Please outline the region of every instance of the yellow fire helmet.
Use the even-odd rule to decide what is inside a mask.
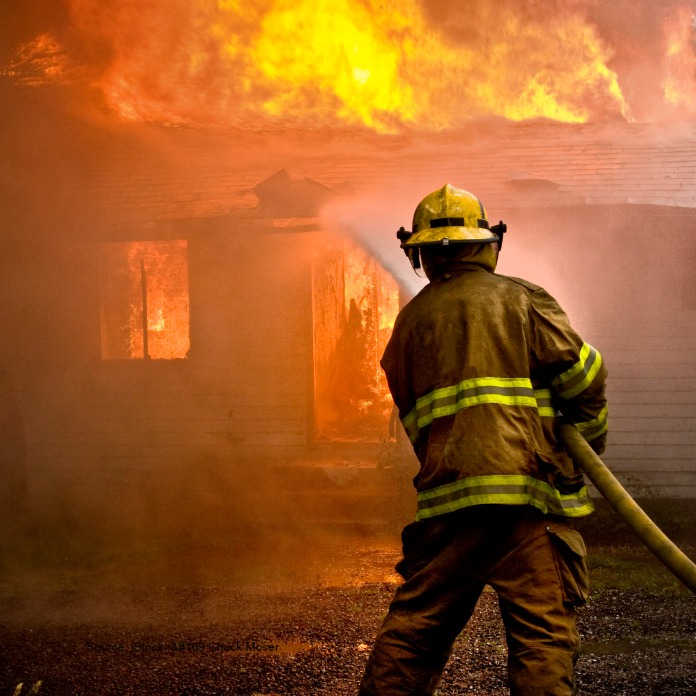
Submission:
[[[396,233],[401,242],[401,247],[408,253],[409,248],[435,244],[444,245],[460,243],[490,243],[497,242],[501,248],[503,235],[506,230],[504,223],[490,227],[483,204],[478,198],[468,191],[447,184],[425,197],[418,205],[414,214],[411,234],[402,228]]]

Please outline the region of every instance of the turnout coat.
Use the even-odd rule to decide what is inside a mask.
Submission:
[[[414,481],[418,494],[418,520],[479,504],[529,504],[548,514],[579,518],[594,510],[582,477],[553,433],[558,417],[573,423],[597,452],[603,452],[607,429],[607,409],[604,389],[607,372],[600,353],[581,339],[556,301],[542,288],[527,281],[492,273],[484,264],[468,261],[453,261],[431,278],[431,282],[401,310],[381,362],[400,418],[421,464]]]

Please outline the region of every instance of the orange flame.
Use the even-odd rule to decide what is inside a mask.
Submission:
[[[665,22],[666,50],[664,61],[665,76],[663,88],[666,100],[679,110],[692,114],[696,112],[696,16],[688,7],[682,7]]]
[[[15,59],[0,69],[0,75],[11,77],[23,84],[34,86],[44,84],[48,82],[60,82],[68,80],[68,75],[74,71],[74,67],[71,62],[67,53],[58,40],[52,33],[48,32],[39,35],[29,42],[22,44],[17,52]]]
[[[576,123],[607,114],[628,113],[615,73],[607,67],[608,55],[594,28],[577,11],[567,10],[554,16],[518,16],[510,5],[479,8],[473,17],[464,9],[450,12],[446,22],[435,24],[417,0],[198,0],[157,0],[147,3],[122,0],[105,4],[97,0],[71,0],[75,27],[97,45],[107,45],[113,58],[99,80],[113,110],[124,119],[177,123],[212,123],[242,126],[363,126],[383,133],[406,128],[437,130],[460,126],[473,117],[494,114],[515,120],[543,117]]]
[[[315,416],[316,434],[319,439],[376,439],[386,435],[393,404],[379,361],[389,338],[399,307],[399,292],[396,284],[374,259],[361,249],[345,240],[338,239],[318,245],[314,261],[313,301],[315,374]]]
[[[141,358],[164,359],[186,358],[189,350],[189,312],[187,246],[184,240],[160,242],[109,243],[102,246],[102,358],[107,359],[137,359]],[[144,323],[147,327],[147,341],[144,340]],[[147,317],[142,316],[147,308]]]

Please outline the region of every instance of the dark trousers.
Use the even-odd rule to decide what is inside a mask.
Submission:
[[[574,668],[580,641],[576,626],[576,608],[587,600],[587,572],[584,559],[585,547],[580,535],[565,519],[546,517],[530,506],[485,506],[478,506],[410,524],[403,531],[404,558],[396,567],[405,580],[396,592],[387,615],[379,631],[360,688],[359,696],[424,696],[434,694],[454,642],[469,619],[486,584],[496,591],[506,632],[509,683],[512,696],[570,696],[575,693]]]

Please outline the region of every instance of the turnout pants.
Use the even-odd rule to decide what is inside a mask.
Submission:
[[[580,646],[576,625],[576,611],[587,599],[587,577],[584,540],[565,519],[545,516],[530,506],[481,505],[410,524],[402,533],[404,557],[395,568],[406,579],[396,592],[374,644],[360,688],[359,696],[424,696],[434,694],[454,642],[470,618],[485,585],[490,585],[497,593],[508,649],[508,676],[511,696],[570,696],[575,693],[574,668]]]

